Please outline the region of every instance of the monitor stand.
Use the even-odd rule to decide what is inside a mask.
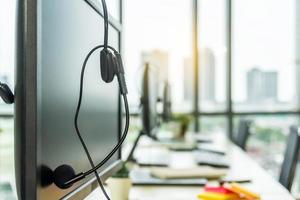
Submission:
[[[150,137],[147,133],[146,135],[145,131],[140,131],[131,149],[127,159],[127,162],[134,162],[141,166],[148,167],[154,166],[159,167],[167,167],[168,165],[168,163],[164,160],[157,160],[157,162],[153,162],[145,163],[146,162],[139,163],[134,157],[134,153],[142,136],[146,136],[149,137],[154,140],[158,140],[154,137]]]
[[[143,135],[146,135],[144,131],[139,131],[139,133],[136,139],[135,140],[133,145],[128,156],[127,161],[127,162],[131,161],[132,162],[136,162],[136,159],[134,157],[134,153],[137,147],[138,143],[140,139]]]

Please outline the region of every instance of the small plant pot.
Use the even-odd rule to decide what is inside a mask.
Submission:
[[[117,178],[113,177],[109,179],[108,179],[107,183],[110,191],[111,197],[112,200],[127,200],[129,199],[129,195],[131,187],[132,187],[132,183],[130,178]]]
[[[188,126],[183,124],[180,125],[179,139],[185,139],[186,133],[188,129]]]
[[[171,133],[171,137],[175,139],[178,139],[180,135],[180,124],[176,122],[170,122],[169,124],[168,122],[167,128]]]

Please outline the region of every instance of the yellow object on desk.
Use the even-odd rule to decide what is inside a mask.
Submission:
[[[205,192],[199,195],[198,196],[199,199],[202,200],[241,200],[239,196],[236,194],[222,194],[207,192]]]
[[[245,198],[243,199],[252,200],[260,200],[260,195],[251,191],[240,185],[236,183],[231,183],[233,184],[225,184],[224,187],[225,188],[229,190],[238,194],[241,194],[239,195]]]
[[[207,186],[204,188],[204,192],[197,196],[201,200],[260,200],[260,195],[253,192],[238,184],[234,183],[232,184],[224,184],[217,187]]]

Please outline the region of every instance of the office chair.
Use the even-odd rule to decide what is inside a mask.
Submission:
[[[246,144],[250,134],[250,128],[252,121],[243,119],[239,120],[238,131],[234,139],[234,143],[242,149],[245,150],[246,148]]]
[[[297,127],[291,127],[290,129],[290,133],[288,137],[287,144],[284,156],[284,160],[282,165],[280,174],[279,178],[279,182],[286,188],[287,188],[290,192],[293,181],[297,164],[299,152],[300,142],[300,129]]]

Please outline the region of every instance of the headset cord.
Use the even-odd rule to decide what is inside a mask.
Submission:
[[[106,2],[105,0],[100,0],[102,1],[102,5],[104,16],[104,49],[106,49],[107,51],[108,45],[108,14]]]
[[[126,121],[124,130],[123,134],[121,138],[117,144],[113,149],[103,160],[96,168],[84,140],[83,139],[78,126],[78,120],[79,112],[81,107],[83,90],[84,79],[84,75],[87,62],[92,54],[93,54],[95,50],[99,49],[104,47],[104,45],[101,45],[94,47],[87,55],[82,66],[80,81],[80,86],[79,97],[75,115],[74,119],[74,123],[77,135],[83,147],[89,161],[92,168],[92,169],[84,174],[88,175],[93,172],[94,172],[98,183],[103,193],[107,200],[111,200],[110,199],[107,193],[104,188],[103,184],[96,170],[103,166],[113,155],[121,146],[125,139],[126,138],[129,127],[129,111],[127,98],[126,94],[122,94],[123,97],[126,116]],[[112,47],[108,46],[108,47],[116,52]],[[119,84],[120,84],[120,80],[118,75]]]

